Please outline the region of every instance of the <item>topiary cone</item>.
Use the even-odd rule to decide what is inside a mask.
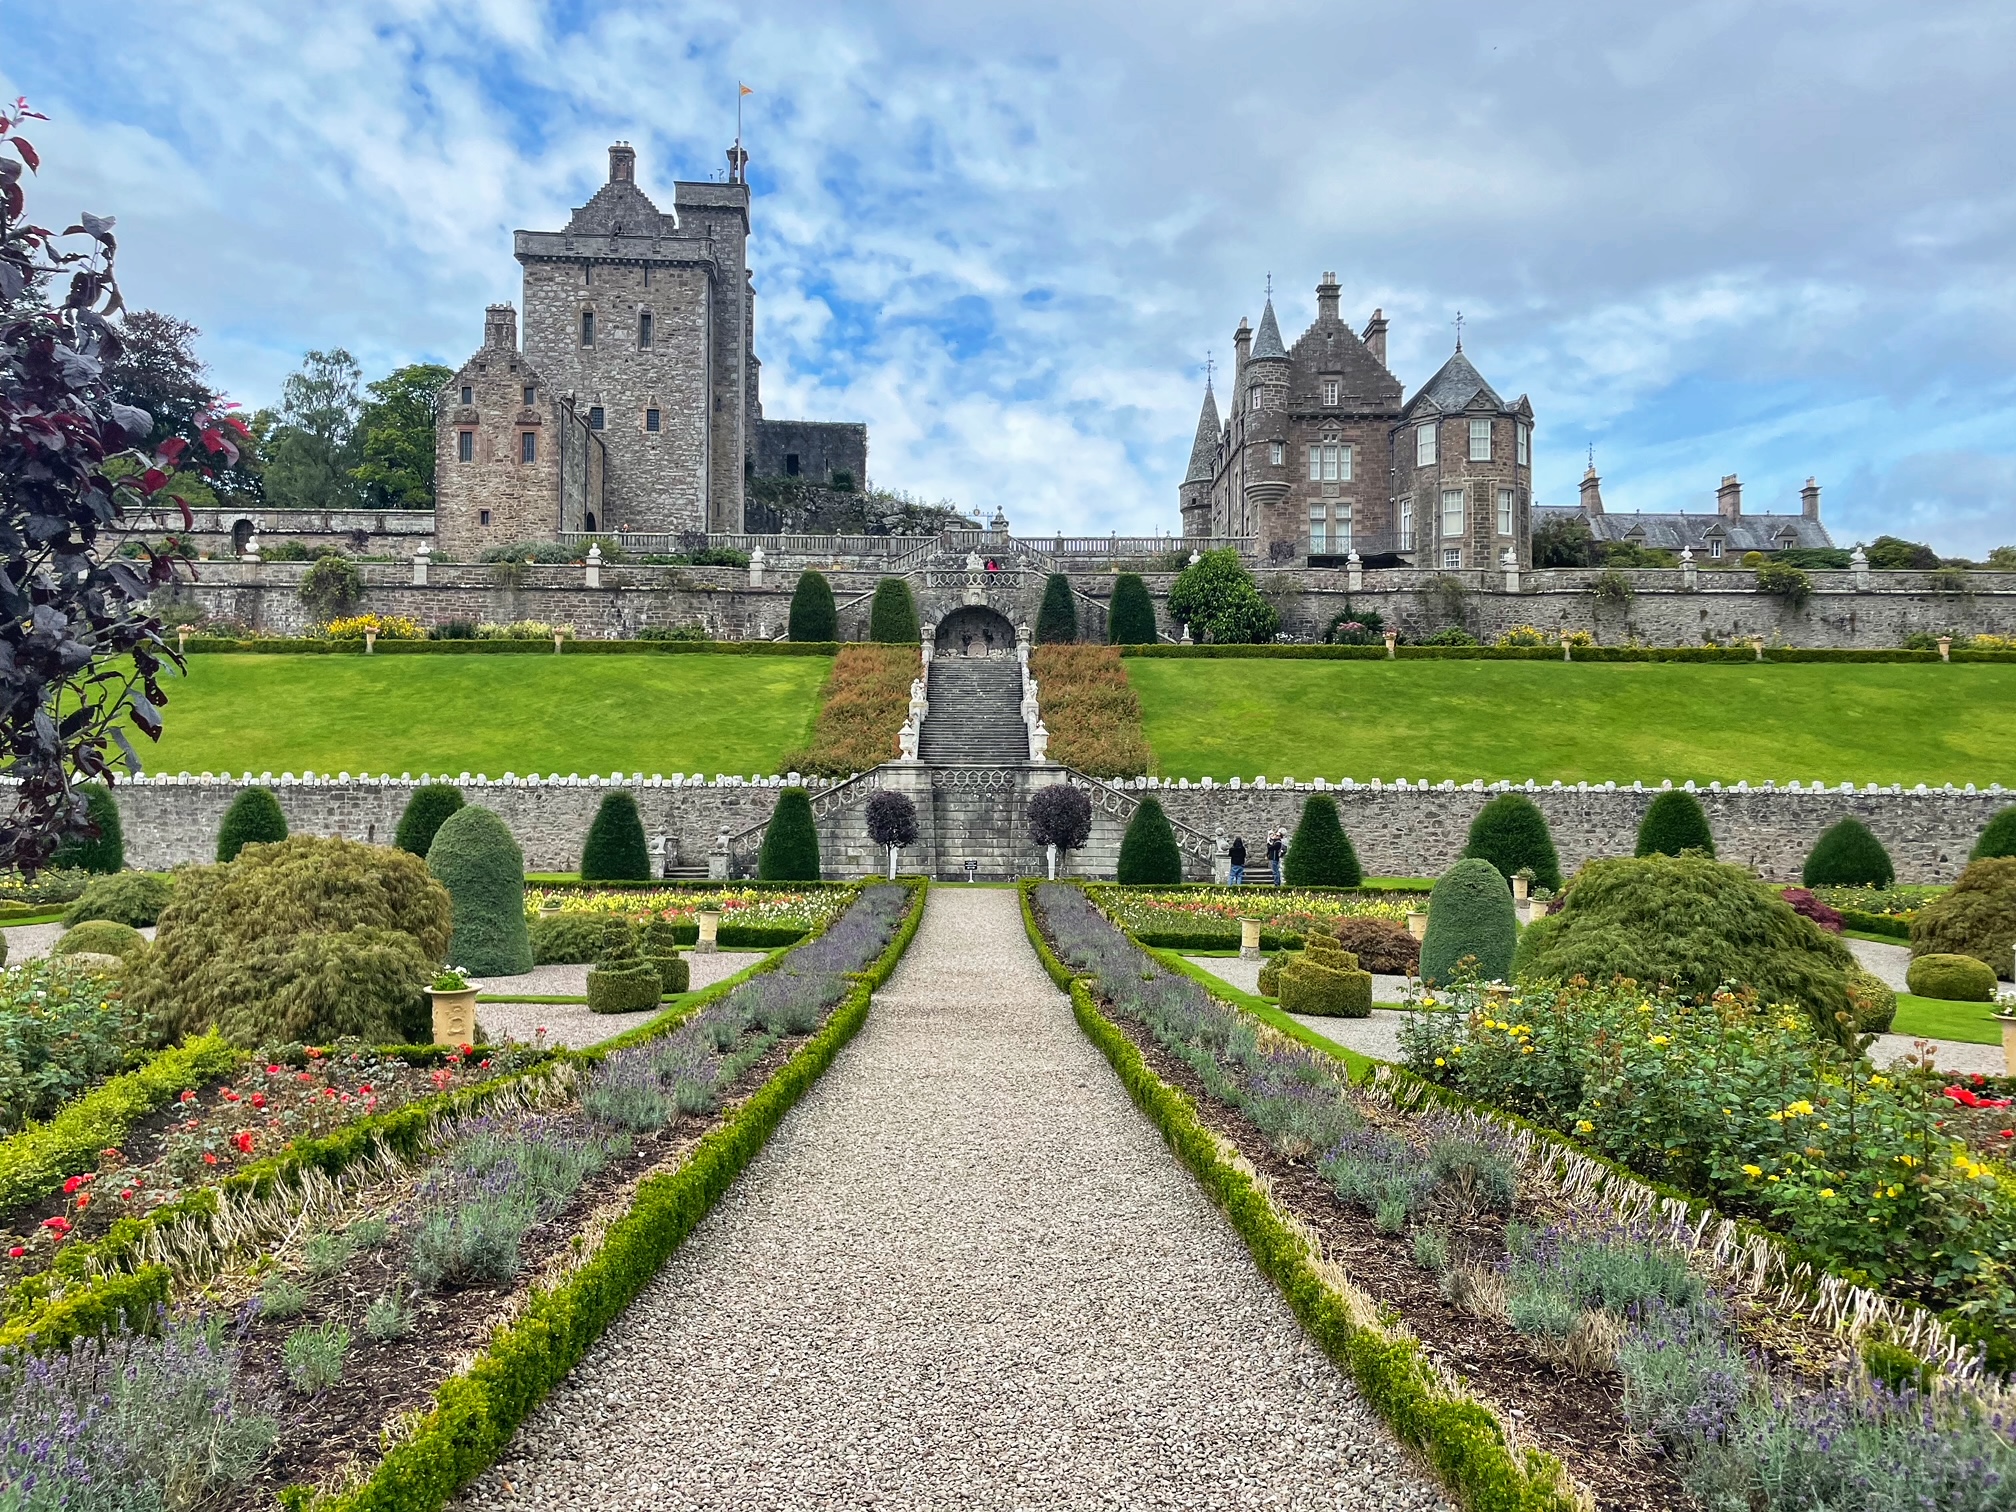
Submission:
[[[650,879],[649,849],[634,797],[626,792],[612,792],[603,798],[584,843],[580,872],[583,881],[641,881]]]
[[[273,793],[268,789],[256,787],[241,792],[228,809],[220,827],[217,854],[218,862],[232,862],[247,844],[277,842],[289,837],[286,820]]]
[[[1672,789],[1659,793],[1650,805],[1640,826],[1635,854],[1640,857],[1658,854],[1678,856],[1689,850],[1697,851],[1712,859],[1715,854],[1713,839],[1705,813],[1694,796],[1682,790]]]
[[[1126,572],[1116,578],[1109,609],[1108,634],[1109,643],[1117,645],[1155,644],[1158,639],[1157,624],[1151,597],[1142,576]]]
[[[878,581],[870,607],[869,638],[872,642],[916,646],[920,639],[920,628],[916,606],[907,580],[899,577],[884,577]]]
[[[1285,884],[1298,887],[1356,887],[1364,880],[1356,853],[1343,829],[1335,800],[1321,794],[1308,797],[1284,861],[1283,874]]]
[[[1894,880],[1894,866],[1883,845],[1863,823],[1852,817],[1841,820],[1823,832],[1809,853],[1802,868],[1802,883],[1806,886],[1861,886],[1888,887]]]
[[[1124,834],[1118,860],[1117,881],[1125,885],[1158,885],[1177,884],[1182,881],[1181,854],[1170,822],[1156,798],[1143,798]]]
[[[1490,861],[1508,880],[1523,868],[1533,872],[1533,884],[1556,893],[1563,884],[1559,859],[1543,814],[1531,800],[1517,793],[1505,793],[1485,805],[1470,826],[1463,856]]]
[[[766,828],[758,860],[757,879],[768,881],[821,881],[821,862],[817,829],[808,794],[804,789],[793,787],[784,790]]]
[[[1421,949],[1420,972],[1426,982],[1446,985],[1453,980],[1457,964],[1466,957],[1476,957],[1476,972],[1485,980],[1510,980],[1518,933],[1516,916],[1507,879],[1489,862],[1474,857],[1460,860],[1436,883],[1430,897],[1428,927]]]
[[[61,846],[51,859],[51,866],[80,869],[97,874],[112,874],[124,869],[123,831],[117,805],[109,789],[102,784],[93,783],[82,788],[90,821],[97,832],[96,838],[78,837]]]
[[[832,642],[838,639],[837,610],[832,590],[826,579],[816,571],[808,569],[802,573],[794,590],[788,614],[788,636],[792,642]]]
[[[458,788],[446,784],[428,783],[420,787],[408,801],[395,832],[394,846],[425,859],[442,823],[465,805],[465,801]]]
[[[503,821],[488,809],[469,805],[442,822],[427,856],[427,870],[447,889],[453,905],[453,926],[448,948],[448,962],[478,976],[516,975],[532,970],[533,956],[524,910],[525,884],[522,852]]]
[[[2003,808],[1993,816],[1978,839],[1970,855],[1970,860],[1984,860],[2016,856],[2016,805]]]
[[[1075,642],[1078,634],[1075,602],[1068,577],[1061,573],[1049,574],[1033,632],[1033,640],[1038,644],[1055,644]]]

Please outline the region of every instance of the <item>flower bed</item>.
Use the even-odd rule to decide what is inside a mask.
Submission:
[[[0,972],[0,1132],[13,1132],[31,1121],[47,1120],[61,1105],[131,1064],[144,1037],[138,1016],[127,1009],[113,981],[89,969],[58,959],[34,961]]]
[[[1157,889],[1096,885],[1088,889],[1106,915],[1148,944],[1171,949],[1226,949],[1240,946],[1240,918],[1260,919],[1263,949],[1298,948],[1309,927],[1343,918],[1369,918],[1403,924],[1409,912],[1422,906],[1422,899],[1376,892],[1281,889],[1265,886]]]
[[[1407,1386],[1413,1343],[1367,1337],[1396,1322],[1519,1420],[1524,1442],[1557,1455],[1605,1508],[1672,1507],[1689,1499],[1761,1509],[1855,1506],[2001,1508],[2016,1480],[2016,1450],[2001,1394],[1957,1364],[1958,1348],[1921,1313],[1836,1283],[1820,1302],[1798,1291],[1769,1248],[1529,1129],[1477,1110],[1421,1104],[1422,1083],[1390,1071],[1368,1086],[1352,1086],[1335,1060],[1277,1036],[1133,948],[1074,888],[1051,884],[1029,894],[1058,956],[1091,982],[1073,984],[1080,1019],[1242,1231],[1312,1331],[1402,1435],[1422,1448],[1465,1506],[1566,1506],[1569,1497],[1538,1454],[1519,1464],[1497,1422],[1473,1402],[1432,1400],[1449,1387],[1426,1368]],[[1242,1186],[1215,1151],[1230,1144],[1266,1184]],[[1316,1237],[1300,1255],[1281,1253],[1294,1226]],[[1326,1313],[1313,1295],[1325,1281],[1340,1300]],[[1941,1363],[1933,1391],[1919,1388]]]
[[[681,943],[690,944],[697,938],[696,914],[703,909],[720,911],[720,943],[763,945],[785,943],[824,926],[847,906],[854,894],[847,888],[824,887],[795,891],[772,888],[658,889],[538,888],[527,888],[527,920],[535,920],[550,908],[560,913],[662,918],[673,922]]]

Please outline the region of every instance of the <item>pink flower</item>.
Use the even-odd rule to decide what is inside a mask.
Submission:
[[[197,1094],[192,1090],[184,1090],[180,1096],[180,1102],[187,1104],[197,1101]]]
[[[16,1246],[10,1249],[8,1253],[10,1258],[18,1259],[23,1257],[26,1252],[24,1247]]]
[[[84,1178],[80,1175],[74,1175],[64,1182],[62,1190],[66,1196],[74,1194],[84,1183]]]

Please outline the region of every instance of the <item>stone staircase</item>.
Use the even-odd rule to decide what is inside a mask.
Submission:
[[[1022,692],[1020,666],[1012,656],[975,657],[939,656],[932,661],[927,688],[930,709],[920,732],[919,759],[929,763],[994,766],[1017,765],[1028,761],[1029,737],[1020,712]]]

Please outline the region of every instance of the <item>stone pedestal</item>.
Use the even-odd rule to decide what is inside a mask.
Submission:
[[[1240,960],[1258,960],[1261,956],[1261,920],[1242,918],[1239,920],[1241,935]]]
[[[718,931],[720,916],[719,910],[701,910],[696,913],[696,922],[698,930],[698,939],[694,949],[699,954],[718,953]]]
[[[476,1035],[476,1004],[478,989],[474,983],[465,989],[453,991],[442,991],[431,988],[426,989],[431,1005],[434,1042],[439,1045],[454,1046],[474,1043]]]
[[[413,586],[428,586],[429,552],[423,549],[416,552],[412,560],[412,574],[411,581]]]

